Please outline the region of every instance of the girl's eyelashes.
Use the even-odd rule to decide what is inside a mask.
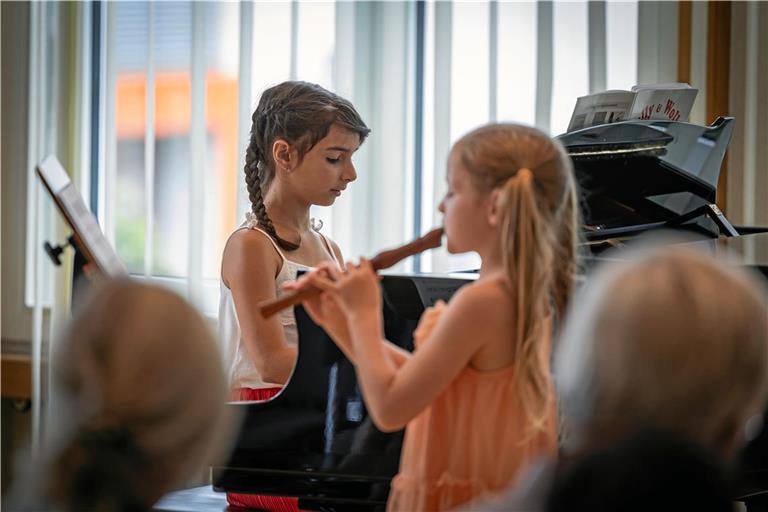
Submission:
[[[336,158],[326,157],[327,162],[328,162],[332,164],[336,164],[340,162],[341,161],[341,157]]]

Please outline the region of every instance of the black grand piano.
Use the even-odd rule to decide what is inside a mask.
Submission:
[[[214,488],[220,490],[299,497],[299,508],[305,510],[384,510],[389,490],[389,482],[397,471],[404,432],[383,433],[376,428],[367,414],[352,365],[324,332],[313,323],[301,306],[295,308],[299,337],[299,356],[291,378],[281,393],[268,402],[230,405],[247,408],[243,425],[232,456],[226,467],[213,468]],[[409,350],[413,349],[412,334],[425,307],[432,305],[439,299],[448,300],[458,288],[476,278],[476,273],[435,276],[409,276],[387,275],[382,279],[385,332],[387,339]]]
[[[593,127],[566,134],[559,137],[574,162],[576,177],[583,197],[584,237],[591,246],[591,253],[599,253],[607,246],[615,246],[639,233],[658,228],[681,229],[708,238],[740,236],[741,232],[732,226],[715,204],[716,188],[721,166],[733,129],[733,118],[719,118],[709,127],[669,121],[630,121]]]
[[[298,496],[301,509],[330,510],[384,510],[390,480],[397,471],[403,432],[387,434],[377,431],[366,412],[352,365],[319,327],[315,326],[301,307],[295,308],[299,334],[299,356],[292,377],[282,392],[270,402],[230,405],[246,408],[245,422],[228,465],[213,469],[214,489],[224,491]],[[721,118],[708,127],[665,121],[630,121],[588,128],[559,137],[572,158],[583,199],[587,276],[591,265],[599,264],[604,249],[623,246],[640,233],[659,228],[683,230],[714,251],[727,250],[740,257],[743,264],[768,275],[768,230],[752,227],[734,227],[714,204],[719,170],[733,131],[733,119]],[[412,333],[424,308],[440,298],[445,299],[476,276],[470,273],[445,276],[387,276],[382,280],[386,338],[406,348],[412,349]],[[768,498],[768,434],[767,430],[745,450],[739,495],[755,506]]]

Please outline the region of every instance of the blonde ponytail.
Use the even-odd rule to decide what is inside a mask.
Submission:
[[[503,185],[499,208],[502,220],[502,259],[509,281],[514,307],[515,328],[514,363],[521,392],[521,400],[527,415],[536,429],[544,428],[552,392],[548,371],[548,347],[541,342],[550,307],[550,292],[554,264],[553,231],[551,224],[540,211],[535,191],[534,175],[528,168],[522,168]]]
[[[559,322],[563,320],[574,290],[575,278],[578,272],[579,262],[578,248],[579,244],[579,233],[575,227],[580,224],[579,208],[576,188],[573,183],[566,191],[560,210],[555,218],[556,224],[554,234],[556,239],[554,259],[557,263],[554,267],[554,272],[552,286],[552,296]],[[570,182],[574,181],[573,176],[569,176]]]
[[[515,332],[512,337],[517,381],[524,410],[535,431],[544,429],[554,401],[549,365],[550,344],[547,331],[551,324],[562,319],[572,291],[577,265],[577,250],[579,217],[576,188],[571,162],[561,145],[536,129],[515,124],[494,124],[479,128],[464,136],[455,146],[464,167],[473,178],[476,187],[483,192],[500,191],[497,205],[501,220],[501,249],[514,309]]]

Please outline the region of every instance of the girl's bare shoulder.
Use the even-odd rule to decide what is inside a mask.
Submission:
[[[498,312],[512,306],[511,298],[503,279],[490,278],[478,280],[459,289],[451,300],[449,304],[454,311],[462,311],[478,319],[491,319],[498,316]]]
[[[222,276],[226,284],[230,278],[244,271],[262,270],[269,270],[268,275],[274,270],[275,276],[282,266],[282,259],[273,243],[265,233],[252,229],[242,228],[233,232],[229,237],[225,245],[222,260]]]
[[[487,279],[480,279],[462,287],[455,295],[456,298],[463,297],[463,300],[495,301],[503,300],[509,303],[511,300],[507,286],[503,278],[498,278],[492,277]]]
[[[265,256],[274,255],[279,260],[281,259],[274,244],[267,234],[255,229],[251,229],[244,227],[234,231],[229,237],[225,246],[224,253],[246,251],[252,255],[261,254]]]

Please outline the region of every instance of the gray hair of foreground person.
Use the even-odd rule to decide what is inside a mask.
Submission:
[[[727,460],[731,459],[758,426],[768,398],[768,302],[763,278],[704,252],[683,245],[662,247],[656,244],[634,252],[629,261],[609,264],[596,272],[575,301],[565,326],[556,357],[555,372],[568,439],[565,444],[566,451],[598,445],[641,428],[663,428],[698,442]]]
[[[63,340],[59,343],[55,365],[56,423],[69,426],[55,443],[49,459],[44,492],[49,503],[57,510],[90,511],[147,510],[165,493],[200,475],[202,468],[226,454],[235,423],[225,408],[226,384],[214,339],[200,314],[180,296],[160,287],[123,280],[104,282],[88,297],[73,319]]]

